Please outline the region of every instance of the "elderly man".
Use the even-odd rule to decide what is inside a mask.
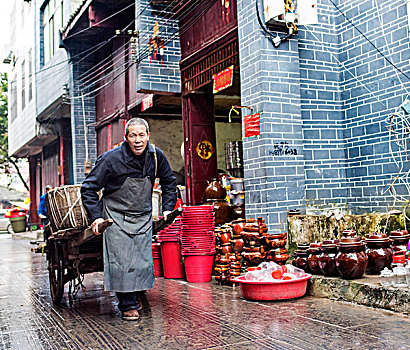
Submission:
[[[125,142],[120,146],[101,155],[90,173],[84,181],[81,188],[82,201],[92,221],[92,231],[98,235],[98,225],[105,219],[113,219],[113,225],[104,232],[104,262],[105,290],[116,292],[123,319],[128,320],[135,320],[139,318],[138,310],[140,306],[137,297],[139,292],[151,289],[154,284],[152,253],[152,192],[155,178],[159,178],[162,190],[162,205],[164,216],[174,209],[176,202],[176,181],[168,162],[163,152],[149,143],[150,132],[148,124],[143,118],[132,118],[125,126]],[[103,193],[101,202],[97,192],[102,189]]]

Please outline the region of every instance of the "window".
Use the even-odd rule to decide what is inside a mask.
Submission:
[[[31,101],[33,96],[33,89],[32,85],[33,77],[33,68],[32,49],[29,50],[28,75],[28,80],[29,84],[28,89],[28,100]]]
[[[26,100],[25,95],[25,61],[23,61],[21,66],[22,72],[22,87],[21,91],[22,105],[22,111],[25,107]]]
[[[42,16],[43,24],[42,22],[43,40],[43,53],[44,63],[46,63],[52,58],[59,46],[59,33],[63,28],[64,19],[63,12],[63,8],[64,0],[49,0],[45,7],[43,8],[42,12]]]
[[[16,75],[15,80],[11,81],[10,86],[9,96],[10,100],[9,99],[10,107],[10,120],[12,124],[17,117],[17,87],[16,80],[17,82],[17,77]]]

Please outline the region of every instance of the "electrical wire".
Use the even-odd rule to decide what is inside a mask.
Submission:
[[[111,70],[111,67],[115,65],[115,63],[116,63],[122,59],[118,59],[114,62],[115,61],[109,61],[101,67],[104,67],[104,71],[98,74],[105,74],[107,70]],[[93,76],[94,77],[101,69],[102,68],[95,70],[95,67],[97,67],[102,64],[101,63],[100,61],[100,63],[95,66],[94,66],[87,71],[87,77]],[[108,59],[116,53],[125,48],[128,44],[128,42],[126,42],[114,52],[107,58],[102,61],[106,61]],[[167,8],[173,5],[173,3],[177,2],[179,0],[175,0],[167,6]],[[84,74],[79,78],[82,80],[86,79],[85,78],[84,75],[86,73],[82,73]],[[94,84],[98,81],[94,81],[93,84]],[[90,79],[86,81],[88,82],[92,79]],[[149,24],[145,27],[148,28]],[[83,83],[80,85],[84,85]],[[101,80],[103,79],[98,79]]]
[[[134,1],[130,3],[130,4],[116,12],[98,22],[89,27],[83,29],[65,38],[65,40],[68,40],[82,33],[95,27],[104,22],[114,17],[124,11],[133,6],[135,6],[135,2]],[[149,1],[147,5],[145,8],[147,8],[149,3]]]
[[[132,65],[129,61],[124,64],[127,66],[122,72],[117,75],[112,79],[101,86],[97,88],[92,91],[88,91],[81,96],[71,96],[70,99],[87,98],[94,98],[99,95],[103,91],[94,96],[90,97],[90,95],[101,90],[110,84],[116,81],[119,77],[130,69]],[[165,39],[165,44],[169,42],[178,34],[184,33],[193,26],[196,22],[192,20],[188,24],[181,28],[180,31],[176,30],[166,41]],[[199,13],[196,15],[195,19],[200,18],[217,0],[212,2]],[[140,57],[136,63],[139,64],[143,59],[147,58],[150,54],[149,49],[146,49]],[[199,6],[198,4],[186,10],[185,14],[186,13]],[[169,28],[166,27],[160,34]],[[98,79],[100,80],[105,79],[104,78]],[[83,89],[85,90],[91,86]],[[94,82],[91,84],[94,85]]]
[[[410,77],[399,68],[387,57],[376,47],[360,29],[349,19],[339,7],[335,4],[333,0],[329,0],[334,6],[350,24],[364,37],[366,41],[370,43],[370,44],[385,60],[399,72],[403,75],[410,81]]]

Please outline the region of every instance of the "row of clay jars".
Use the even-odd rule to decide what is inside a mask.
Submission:
[[[324,241],[321,247],[322,253],[318,258],[318,262],[321,272],[326,276],[337,276],[341,275],[342,278],[349,279],[354,279],[361,278],[365,273],[368,263],[368,257],[365,252],[365,242],[358,237],[344,237],[338,242],[337,240],[333,241]]]
[[[339,276],[339,271],[337,268],[336,260],[339,255],[339,260],[343,258],[341,253],[347,254],[351,253],[355,250],[355,254],[349,254],[356,257],[357,269],[362,271],[366,258],[363,256],[367,254],[368,260],[367,271],[371,274],[379,274],[384,267],[390,267],[393,250],[390,245],[390,241],[387,239],[375,234],[370,234],[366,240],[367,247],[364,254],[364,244],[362,240],[360,244],[349,245],[341,244],[337,241],[325,241],[323,247],[321,243],[312,243],[307,251],[300,251],[295,260],[294,265],[310,273],[317,274],[323,274],[326,276]],[[352,273],[345,272],[343,275],[350,276]],[[344,259],[344,264],[347,264],[345,256]],[[339,266],[344,265],[341,262]],[[341,269],[347,269],[342,266]],[[362,272],[356,274],[361,275]]]

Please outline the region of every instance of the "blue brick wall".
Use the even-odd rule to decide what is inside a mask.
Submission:
[[[158,22],[159,32],[159,36],[166,42],[164,52],[163,61],[151,59],[149,56],[143,59],[137,66],[137,91],[155,91],[179,93],[181,88],[179,64],[180,58],[180,50],[178,30],[178,22],[175,20],[155,15],[148,0],[136,1],[136,28],[139,32],[139,48],[138,52],[141,58],[147,56],[149,45],[148,43],[153,34],[153,29],[155,22]]]
[[[71,110],[72,147],[73,155],[73,168],[74,184],[80,184],[85,179],[84,168],[84,163],[87,158],[85,144],[86,141],[88,145],[88,158],[94,166],[97,151],[95,127],[90,124],[95,123],[96,119],[95,99],[94,94],[87,96],[88,91],[79,89],[80,76],[93,67],[94,63],[94,59],[93,55],[89,55],[85,60],[81,55],[77,58],[72,60],[71,69],[71,80],[70,93],[72,97],[70,106]],[[92,42],[87,42],[78,40],[70,43],[69,50],[71,57],[75,57],[81,52],[83,52],[94,45]],[[81,93],[85,94],[84,101],[84,114],[83,111],[82,99],[78,97],[82,94]],[[85,138],[84,127],[84,117],[87,127],[87,138]]]
[[[286,214],[289,207],[294,208],[302,208],[304,197],[304,165],[302,120],[301,116],[298,42],[295,38],[281,45],[279,49],[275,49],[272,43],[263,36],[256,21],[256,11],[254,2],[238,1],[238,23],[241,75],[241,105],[252,106],[255,112],[261,112],[261,136],[243,139],[246,195],[246,216],[260,216],[264,217],[271,230],[285,230]],[[296,150],[296,155],[275,155],[275,145],[280,147],[282,142],[286,142],[288,147]]]
[[[241,104],[253,107],[255,112],[261,112],[261,135],[253,138],[244,138],[244,158],[247,196],[246,200],[247,216],[264,216],[271,230],[281,230],[285,228],[287,210],[296,208],[309,212],[313,209],[323,209],[331,207],[349,208],[355,213],[386,210],[393,203],[393,198],[382,191],[397,171],[390,149],[397,158],[398,149],[393,144],[386,127],[386,118],[400,106],[410,88],[410,82],[402,75],[398,78],[394,70],[334,6],[329,0],[318,0],[319,24],[299,28],[299,34],[276,49],[262,32],[257,22],[254,2],[238,0],[238,24],[241,74]],[[353,0],[333,1],[362,32],[403,71],[409,71],[410,57],[406,4],[400,0]],[[271,151],[274,145],[284,141],[297,150],[297,156],[273,156]],[[405,186],[397,186],[397,190],[404,194]]]

